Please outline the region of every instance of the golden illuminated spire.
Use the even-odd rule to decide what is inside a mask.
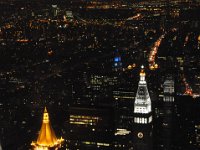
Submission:
[[[61,143],[65,140],[61,138],[63,137],[59,138],[61,139],[57,139],[57,138],[52,127],[51,126],[49,118],[49,115],[47,111],[46,107],[45,107],[43,115],[43,120],[42,124],[37,141],[31,143],[31,145],[35,147],[36,150],[40,149],[41,150],[48,150],[48,148],[54,148],[54,147],[56,148],[61,146]]]

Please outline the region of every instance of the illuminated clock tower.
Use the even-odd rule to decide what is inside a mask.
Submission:
[[[151,101],[148,90],[147,85],[145,78],[146,75],[144,71],[144,66],[142,66],[141,69],[140,76],[140,80],[138,86],[137,93],[135,98],[134,109],[134,125],[133,129],[134,139],[133,144],[134,142],[134,150],[152,150],[152,114]]]

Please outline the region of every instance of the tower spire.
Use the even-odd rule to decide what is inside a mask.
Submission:
[[[142,64],[140,74],[140,82],[145,81],[145,77],[146,75],[144,70],[144,66]]]
[[[141,66],[140,76],[140,80],[138,84],[137,94],[136,95],[134,109],[134,113],[136,113],[147,114],[151,112],[151,101],[148,90],[147,85],[145,78],[146,74],[144,70],[144,66]]]
[[[141,66],[140,77],[139,84],[138,82],[138,87],[135,99],[134,108],[134,126],[133,124],[134,129],[133,134],[134,132],[134,139],[135,143],[134,148],[136,150],[152,150],[152,118],[151,101],[148,90],[147,85],[145,78],[146,74],[144,70],[144,66]]]
[[[42,124],[37,141],[32,142],[31,145],[35,147],[36,150],[39,149],[44,150],[48,150],[50,148],[57,148],[61,146],[61,143],[65,140],[61,138],[59,139],[58,140],[53,129],[50,123],[49,116],[48,111],[47,113],[47,108],[45,107],[43,115],[43,119]]]

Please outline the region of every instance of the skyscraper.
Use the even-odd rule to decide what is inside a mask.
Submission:
[[[114,145],[115,149],[120,150],[129,149],[129,150],[133,149],[133,143],[131,131],[132,131],[133,110],[134,98],[135,93],[133,91],[129,91],[122,88],[123,89],[121,89],[114,91],[113,92],[113,96],[115,100],[115,139],[115,143]]]
[[[57,139],[57,138],[52,127],[51,126],[49,118],[49,115],[47,111],[46,106],[44,112],[43,116],[43,120],[42,124],[37,141],[33,141],[31,144],[34,148],[34,150],[41,150],[56,149],[61,146],[61,144],[64,140],[63,138],[62,140],[62,136],[60,139]]]
[[[169,149],[173,149],[171,148],[172,142],[172,138],[171,140],[172,134],[173,119],[174,109],[174,82],[171,76],[169,78],[168,76],[163,85],[164,91],[163,104],[164,102],[163,114],[162,131],[163,129],[162,134],[161,136],[163,141],[162,143],[164,147],[164,149],[168,150]]]
[[[67,148],[71,149],[90,150],[99,149],[104,150],[108,150],[112,149],[113,138],[113,129],[114,123],[112,118],[113,114],[113,111],[111,107],[105,107],[97,108],[77,105],[75,106],[70,107],[69,112],[69,120],[67,124],[69,128],[67,140]]]
[[[141,69],[140,75],[140,79],[134,105],[134,126],[133,130],[134,136],[134,149],[137,150],[151,150],[152,148],[152,114],[151,101],[148,90],[147,85],[145,78],[146,75],[144,71],[144,66],[142,66]]]
[[[58,6],[56,5],[52,5],[52,12],[54,17],[56,17],[58,14]]]

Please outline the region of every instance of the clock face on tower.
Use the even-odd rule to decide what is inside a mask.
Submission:
[[[138,132],[137,136],[138,136],[139,139],[142,139],[144,135],[143,134],[142,132]]]

